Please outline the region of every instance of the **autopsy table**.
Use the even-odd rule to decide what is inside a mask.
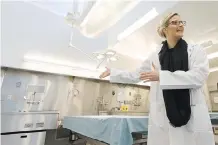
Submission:
[[[73,117],[64,117],[63,126],[65,128],[72,130],[72,131],[93,139],[97,140],[104,143],[112,145],[130,145],[134,144],[132,133],[138,133],[143,132],[145,135],[148,129],[147,127],[148,121],[148,117],[146,116],[93,116],[75,116]]]
[[[135,144],[139,145],[144,144],[146,145],[147,140],[146,140],[140,142],[141,138],[138,140],[134,138],[134,134],[140,134],[145,135],[147,139],[148,127],[148,116],[71,116],[73,117],[68,116],[64,117],[63,126],[63,127],[68,129],[74,132],[79,134],[80,137],[84,137],[91,142],[95,141],[96,142],[92,144],[101,145],[107,145],[105,144],[114,145],[131,145]],[[210,113],[211,121],[213,125],[213,127],[218,125],[218,113]]]

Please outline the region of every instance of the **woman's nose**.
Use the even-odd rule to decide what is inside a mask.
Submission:
[[[184,26],[183,22],[179,22],[179,26]]]

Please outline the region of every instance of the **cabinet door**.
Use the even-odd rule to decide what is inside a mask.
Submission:
[[[45,138],[46,132],[39,132],[35,133],[25,133],[15,134],[5,135],[1,135],[2,145],[44,145],[45,141]]]

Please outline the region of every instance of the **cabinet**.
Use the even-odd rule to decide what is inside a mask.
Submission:
[[[5,135],[1,135],[1,145],[43,145],[45,144],[45,140],[46,132],[44,131],[40,131],[42,132],[26,133],[11,134]]]

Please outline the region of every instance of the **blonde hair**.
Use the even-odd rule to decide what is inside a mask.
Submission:
[[[165,27],[166,28],[168,25],[168,23],[171,18],[176,15],[180,15],[177,13],[169,13],[168,15],[163,18],[160,22],[159,26],[157,27],[157,31],[160,37],[165,38],[166,38],[166,37],[163,31]]]

